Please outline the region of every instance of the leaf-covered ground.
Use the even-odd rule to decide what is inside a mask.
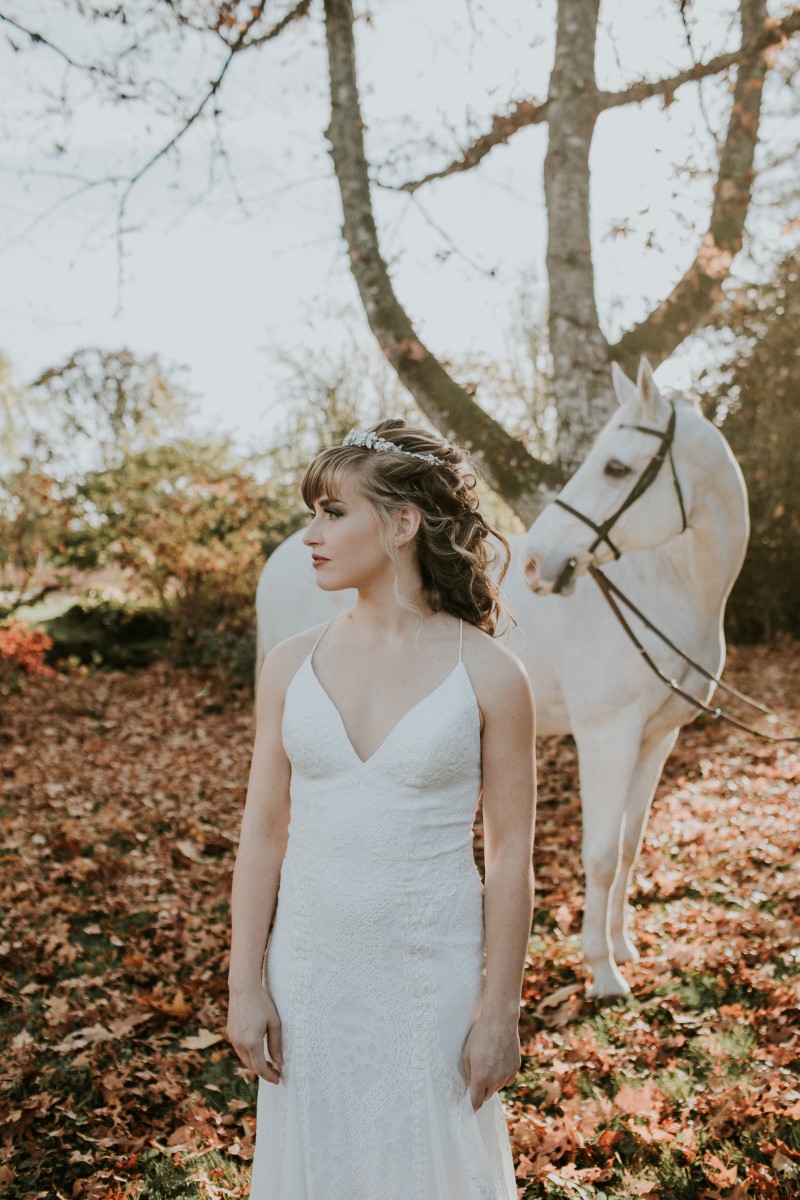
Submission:
[[[1,686],[0,803],[3,821],[0,982],[0,1195],[17,1199],[246,1197],[255,1123],[255,1076],[242,1067],[224,1037],[230,880],[252,744],[252,700],[205,673],[154,667],[140,673],[79,673]],[[620,1008],[599,1008],[585,999],[578,940],[582,895],[574,750],[568,739],[540,742],[536,913],[524,994],[522,1072],[505,1094],[521,1197],[733,1200],[800,1196],[800,845],[796,746],[774,746],[702,717],[683,731],[659,787],[632,898],[642,961],[626,969],[635,996]],[[799,721],[800,643],[786,642],[774,648],[732,648],[726,678]]]

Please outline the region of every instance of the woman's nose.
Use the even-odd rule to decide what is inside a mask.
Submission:
[[[309,546],[315,545],[319,541],[319,537],[316,531],[316,518],[313,518],[303,534],[302,539],[303,543]]]

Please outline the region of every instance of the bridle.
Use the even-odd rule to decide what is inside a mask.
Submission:
[[[620,609],[619,600],[689,666],[708,680],[771,719],[790,725],[786,719],[725,683],[692,659],[668,638],[594,563],[590,563],[588,570],[621,625],[649,668],[675,693],[715,719],[724,719],[738,728],[773,742],[799,742],[800,735],[780,736],[771,735],[697,699],[680,687],[675,679],[670,679],[658,666],[637,637]],[[688,528],[684,500],[672,455],[672,447],[676,422],[675,402],[670,401],[671,413],[667,427],[664,431],[637,424],[622,424],[617,428],[631,428],[660,438],[661,444],[618,509],[600,525],[564,501],[556,497],[553,502],[578,518],[595,531],[597,536],[589,548],[591,556],[601,542],[605,542],[619,560],[621,553],[609,536],[609,532],[619,518],[647,489],[655,480],[665,459],[669,457],[673,480],[682,518],[681,534]],[[577,565],[577,559],[571,556],[555,582],[553,591],[558,593],[571,577]]]
[[[620,424],[617,428],[631,428],[660,438],[661,446],[649,461],[631,490],[616,511],[599,525],[566,502],[557,497],[552,501],[581,520],[597,533],[597,537],[588,549],[588,553],[593,555],[600,542],[605,542],[612,551],[616,559],[620,559],[621,553],[609,536],[610,531],[623,513],[647,490],[657,477],[665,458],[669,458],[673,480],[682,518],[682,533],[688,526],[682,490],[676,473],[672,452],[676,419],[675,403],[670,401],[671,413],[666,430],[661,430],[637,424]],[[557,582],[554,590],[559,590]]]

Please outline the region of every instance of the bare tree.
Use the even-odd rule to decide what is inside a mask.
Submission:
[[[559,0],[555,58],[546,101],[518,101],[507,118],[495,117],[489,131],[464,149],[461,158],[404,187],[413,192],[438,177],[474,168],[493,149],[527,125],[548,121],[549,139],[544,175],[548,220],[549,337],[553,361],[553,385],[559,424],[557,480],[577,466],[612,409],[609,363],[616,359],[629,369],[643,351],[658,364],[708,317],[742,241],[751,192],[768,50],[800,30],[800,8],[778,22],[768,20],[765,0],[740,0],[742,40],[738,52],[722,55],[668,78],[638,82],[619,92],[600,91],[596,85],[594,66],[599,0]],[[589,219],[590,149],[597,117],[604,111],[659,95],[670,98],[683,85],[734,66],[738,68],[727,132],[721,151],[710,220],[692,265],[670,294],[645,320],[610,345],[600,328],[596,306]],[[355,69],[352,0],[325,0],[333,114],[328,131],[345,214],[344,232],[353,271],[370,324],[383,349],[419,403],[438,426],[480,446],[493,483],[525,520],[536,514],[554,481],[553,472],[529,461],[514,441],[497,434],[475,400],[457,386],[418,338],[394,294],[380,252],[372,214]]]
[[[424,413],[445,433],[471,446],[492,484],[524,521],[530,521],[579,462],[611,410],[610,363],[617,360],[630,371],[643,351],[657,364],[710,318],[742,243],[752,190],[761,119],[763,85],[778,50],[800,30],[800,8],[793,8],[779,20],[769,18],[765,0],[739,0],[740,46],[663,78],[638,80],[615,92],[599,88],[594,74],[600,0],[557,0],[555,57],[545,98],[522,97],[490,120],[488,129],[435,171],[396,186],[411,194],[446,176],[471,170],[528,125],[547,123],[549,139],[543,174],[548,220],[549,343],[553,367],[552,393],[558,413],[556,462],[544,462],[482,407],[472,390],[460,384],[420,337],[395,292],[381,247],[373,209],[370,165],[366,158],[357,74],[352,0],[323,0],[332,114],[326,131],[341,195],[348,257],[368,322],[385,356]],[[710,218],[687,272],[649,315],[611,344],[601,330],[595,299],[595,280],[590,231],[590,153],[596,122],[607,111],[659,97],[668,105],[680,88],[726,72],[736,72],[726,131],[720,145]],[[247,6],[234,0],[158,0],[146,10],[187,34],[192,31],[213,35],[224,44],[223,62],[197,102],[186,108],[176,132],[119,185],[119,225],[132,190],[157,161],[171,152],[205,112],[217,113],[223,79],[237,57],[272,42],[294,23],[310,17],[311,0],[289,5],[277,20],[265,0]],[[38,30],[27,29],[0,9],[0,21],[92,77],[114,97],[132,86],[121,65],[141,50],[141,31],[115,64],[79,63]],[[133,2],[87,12],[96,19],[146,20]],[[684,23],[689,0],[678,0]]]

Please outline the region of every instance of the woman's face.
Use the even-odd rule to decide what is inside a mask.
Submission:
[[[380,542],[378,521],[372,508],[360,491],[354,477],[345,477],[338,489],[340,496],[321,495],[314,503],[314,516],[303,536],[303,542],[310,547],[318,588],[331,591],[359,587],[392,577],[393,564]]]

